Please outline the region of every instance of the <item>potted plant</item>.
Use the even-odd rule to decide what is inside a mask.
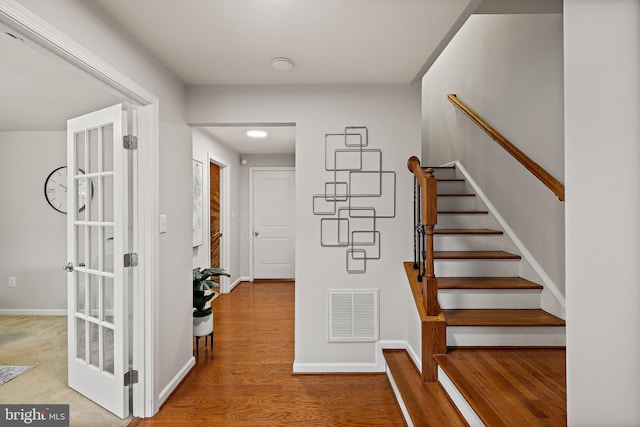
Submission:
[[[210,303],[211,299],[215,296],[214,288],[219,288],[220,284],[214,280],[210,280],[211,277],[225,276],[230,277],[230,275],[220,268],[209,268],[203,269],[198,267],[193,269],[193,318],[194,336],[205,336],[213,333],[213,315]]]

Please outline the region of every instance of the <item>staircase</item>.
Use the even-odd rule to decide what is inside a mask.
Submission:
[[[510,425],[562,425],[562,419],[566,423],[566,392],[551,396],[544,393],[549,389],[545,377],[551,370],[548,360],[554,359],[554,369],[549,380],[558,391],[557,381],[564,383],[563,371],[564,367],[565,321],[541,309],[541,293],[544,287],[534,281],[520,277],[525,262],[517,252],[516,247],[455,167],[432,167],[437,183],[437,224],[433,229],[433,268],[437,282],[437,298],[446,327],[446,354],[433,354],[438,367],[438,378],[457,407],[469,424],[493,426]],[[420,286],[411,275],[419,274],[410,261],[404,264],[412,286]],[[550,399],[565,399],[552,411],[547,406],[541,408],[540,403]],[[412,399],[411,395],[422,391],[414,386],[412,390],[399,391],[404,401]],[[418,421],[418,425],[447,425],[450,419],[431,422]],[[518,373],[503,369],[514,361],[513,366],[525,365]],[[391,375],[395,378],[401,373],[390,364]],[[531,391],[531,384],[539,380],[538,391]],[[539,378],[532,380],[527,377],[533,372]],[[473,371],[468,370],[469,363],[476,363]],[[424,420],[408,412],[410,417],[417,420]],[[385,352],[385,358],[391,361],[391,353]],[[522,390],[532,394],[524,399]],[[505,395],[507,389],[516,396]],[[394,366],[398,364],[398,355],[395,356]],[[498,390],[491,391],[492,383]],[[425,300],[428,292],[422,291]]]
[[[521,256],[513,251],[514,247],[497,225],[485,207],[463,178],[459,178],[455,166],[434,168],[438,192],[438,223],[434,230],[434,246],[435,274],[438,279],[439,301],[447,322],[447,347],[490,346],[564,346],[564,321],[540,308],[541,285],[519,277],[521,269]]]

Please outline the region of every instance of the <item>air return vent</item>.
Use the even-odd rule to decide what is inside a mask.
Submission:
[[[378,290],[329,290],[328,342],[347,342],[378,341],[378,336],[379,325],[378,316]]]

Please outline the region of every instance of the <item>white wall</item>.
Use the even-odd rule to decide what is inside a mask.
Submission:
[[[241,276],[249,278],[251,269],[250,246],[252,237],[251,232],[253,228],[250,219],[249,169],[252,167],[295,167],[295,154],[260,154],[246,155],[241,156],[247,160],[247,165],[241,166],[240,181],[240,219],[242,225],[240,230],[241,252]]]
[[[44,194],[44,184],[47,177],[54,169],[66,165],[66,132],[0,132],[0,197],[2,208],[0,227],[0,314],[66,314],[66,273],[61,269],[66,263],[66,215],[56,211],[47,203]],[[17,288],[7,288],[9,276],[17,278]]]
[[[507,138],[560,181],[564,182],[562,14],[541,15],[472,15],[423,79],[423,163],[435,166],[458,159],[477,182],[560,291],[564,293],[564,205],[547,188],[447,100],[447,94],[454,93]]]
[[[640,25],[640,2],[633,0],[566,0],[564,4],[565,52],[565,134],[566,218],[567,372],[568,422],[570,426],[640,426],[640,311],[638,307],[640,300],[640,175]]]
[[[240,234],[241,214],[240,199],[242,195],[240,173],[241,173],[240,154],[217,140],[203,129],[199,128],[193,128],[193,158],[204,163],[204,200],[203,204],[205,211],[203,219],[203,245],[193,249],[193,267],[220,267],[218,266],[210,266],[210,218],[209,214],[210,194],[209,159],[213,158],[227,164],[227,171],[229,179],[228,187],[229,191],[228,197],[229,203],[229,231],[223,233],[222,240],[227,239],[229,243],[229,265],[226,271],[232,276],[228,279],[230,284],[234,283],[241,277],[241,259],[247,256],[241,255],[241,239]],[[224,200],[221,200],[221,210],[225,209]]]
[[[192,262],[191,211],[191,132],[184,119],[184,101],[185,89],[181,82],[137,43],[102,10],[95,3],[78,0],[18,0],[22,5],[111,65],[160,99],[159,196],[159,211],[167,215],[169,231],[159,237],[159,273],[155,290],[158,301],[155,310],[154,335],[157,339],[155,352],[156,358],[155,393],[156,397],[169,391],[166,387],[174,383],[178,374],[192,361],[192,319],[191,268]],[[140,161],[154,161],[144,158]]]
[[[356,343],[328,344],[327,339],[327,290],[334,288],[380,288],[381,339],[406,339],[406,325],[403,313],[407,310],[407,286],[402,262],[412,257],[411,231],[412,181],[405,164],[409,157],[420,153],[420,86],[416,85],[363,86],[217,87],[192,87],[188,89],[187,113],[189,122],[204,123],[296,123],[296,291],[295,364],[298,370],[313,369],[331,370],[346,363],[354,363],[349,368],[353,370],[374,362],[375,352],[373,343]],[[324,133],[343,132],[344,126],[368,126],[370,147],[382,148],[383,168],[397,172],[397,217],[392,220],[379,220],[382,239],[382,260],[367,263],[367,274],[352,275],[345,273],[345,248],[321,248],[320,243],[320,217],[312,214],[312,194],[324,191],[323,183],[331,179],[324,169]]]

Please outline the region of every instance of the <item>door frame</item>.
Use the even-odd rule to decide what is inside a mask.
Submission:
[[[249,167],[249,224],[248,231],[249,243],[250,275],[250,281],[254,282],[254,238],[252,237],[254,233],[254,179],[255,172],[264,171],[270,171],[274,172],[279,171],[293,171],[295,180],[295,167],[289,166],[282,166],[280,167],[277,166],[273,167]],[[295,235],[294,237],[294,252],[295,250]]]
[[[222,235],[220,254],[220,267],[229,273],[230,269],[230,220],[229,222],[230,214],[230,164],[214,154],[208,152],[208,163],[217,165],[220,169],[220,228]],[[227,293],[231,292],[230,277],[220,276],[220,293]],[[210,196],[210,188],[206,198],[209,208],[211,203]],[[207,180],[210,185],[210,167],[207,167]],[[210,248],[211,232],[209,228],[207,243]],[[207,213],[208,222],[210,225],[210,211],[208,208]],[[208,258],[211,259],[211,253]]]
[[[159,117],[158,98],[115,68],[58,30],[14,0],[0,0],[0,21],[47,52],[76,67],[90,76],[98,79],[112,89],[121,94],[124,99],[140,104],[138,120],[138,209],[134,211],[139,266],[135,271],[138,287],[134,293],[132,304],[133,320],[133,369],[138,370],[138,383],[133,385],[131,391],[133,395],[131,412],[135,416],[150,417],[158,411],[159,405],[154,392],[154,382],[157,366],[155,359],[158,352],[158,343],[154,336],[154,325],[159,323],[159,313],[154,312],[160,298],[152,286],[159,276],[159,192],[158,188],[159,164]]]

